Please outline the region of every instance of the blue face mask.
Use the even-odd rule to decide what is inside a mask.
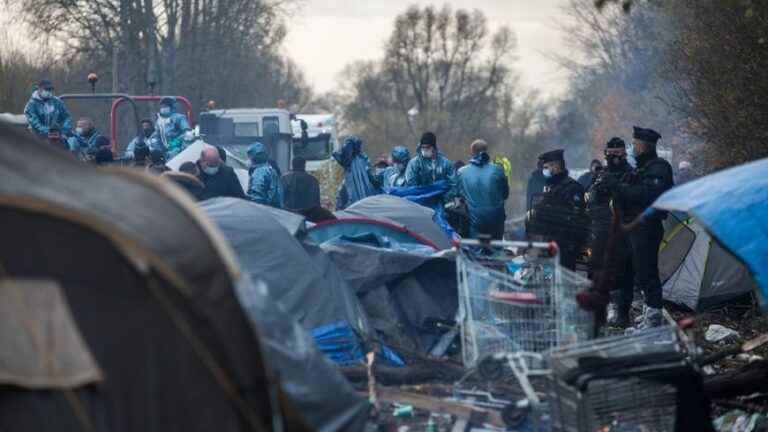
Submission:
[[[552,173],[550,169],[549,168],[546,168],[542,169],[542,173],[546,179],[552,177]]]
[[[629,146],[627,152],[627,161],[633,168],[637,167],[636,152],[635,154],[634,146]]]

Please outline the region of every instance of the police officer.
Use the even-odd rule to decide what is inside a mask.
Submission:
[[[629,243],[625,236],[617,236],[612,256],[606,257],[606,250],[610,234],[613,215],[611,209],[613,196],[608,186],[609,183],[616,183],[632,170],[627,158],[626,144],[621,138],[615,137],[606,143],[604,152],[605,160],[605,168],[599,171],[592,180],[585,195],[586,211],[590,221],[590,233],[588,243],[590,252],[588,260],[588,266],[590,278],[594,279],[599,272],[603,271],[608,272],[602,276],[611,278],[617,291],[617,315],[611,325],[619,327],[628,327],[630,319],[629,315],[632,299],[634,274],[631,265]]]
[[[634,127],[633,140],[633,149],[637,167],[620,181],[609,180],[608,184],[622,213],[622,218],[625,223],[630,223],[640,216],[659,196],[674,185],[672,168],[668,162],[657,155],[656,145],[661,135],[654,130]],[[632,263],[635,273],[635,285],[644,292],[646,306],[643,317],[641,328],[660,326],[663,322],[662,305],[662,291],[658,267],[658,252],[663,236],[662,220],[667,216],[665,212],[655,212],[652,216],[644,219],[628,234],[631,248]],[[627,293],[627,298],[622,299],[624,304],[631,299],[631,293]]]
[[[578,217],[584,207],[584,189],[577,181],[569,177],[564,158],[564,150],[560,149],[540,154],[539,159],[542,165],[542,172],[545,178],[545,188],[539,201],[534,197],[535,204],[529,219],[528,234],[541,236],[548,240],[555,240],[560,248],[561,264],[568,269],[575,269],[577,256],[585,239],[577,231],[586,228],[576,226]]]

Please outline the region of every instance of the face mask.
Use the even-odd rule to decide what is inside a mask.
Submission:
[[[51,98],[53,94],[52,95],[52,91],[48,90],[40,90],[38,93],[41,98],[46,99]]]
[[[170,107],[161,107],[160,110],[160,114],[163,115],[168,115],[172,112],[171,111]]]
[[[218,173],[220,167],[218,166],[209,167],[211,166],[205,166],[207,167],[203,168],[203,172],[208,175],[214,175]]]
[[[634,146],[630,146],[628,149],[627,154],[627,160],[629,164],[633,167],[637,166],[636,156],[637,158],[634,148]]]
[[[148,138],[153,134],[153,130],[151,129],[144,129],[143,132],[145,137]]]
[[[429,159],[433,158],[434,154],[434,150],[430,149],[425,149],[421,150],[422,157]]]
[[[77,129],[76,127],[76,131],[75,129],[77,135],[83,135],[84,129],[80,127],[78,127]]]
[[[552,177],[552,173],[550,169],[549,168],[545,168],[542,170],[542,174],[543,174],[545,178],[549,178]]]

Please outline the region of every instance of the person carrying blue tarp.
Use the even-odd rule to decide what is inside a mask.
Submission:
[[[470,149],[472,157],[468,165],[461,168],[455,175],[452,196],[461,199],[466,203],[470,221],[469,232],[470,237],[475,238],[480,234],[490,235],[494,239],[502,240],[504,232],[504,223],[506,219],[504,204],[509,195],[509,187],[507,179],[502,168],[497,165],[490,163],[490,157],[487,152],[488,144],[482,140],[476,140],[471,145]]]
[[[266,205],[278,208],[282,208],[282,187],[278,173],[274,169],[269,162],[267,152],[265,146],[259,142],[254,142],[246,152],[251,161],[249,184],[247,195],[249,199],[259,204]]]
[[[440,180],[450,180],[454,174],[454,170],[453,163],[437,150],[437,138],[435,134],[431,132],[425,132],[422,136],[417,151],[417,155],[409,161],[406,169],[405,180],[407,186],[428,186]]]
[[[69,137],[72,133],[72,122],[70,114],[66,106],[63,101],[54,95],[54,87],[50,80],[42,79],[38,84],[25,107],[24,112],[28,125],[29,130],[35,134],[40,138],[47,140],[50,131],[52,127],[57,128],[63,137]]]
[[[384,170],[381,176],[381,184],[383,189],[405,186],[405,171],[410,159],[410,152],[405,146],[397,146],[391,151],[392,166]]]
[[[181,152],[186,146],[186,142],[191,139],[191,128],[186,115],[175,112],[176,99],[172,97],[163,97],[160,102],[160,106],[155,123],[155,130],[150,141],[156,141],[162,145],[167,150],[169,159]]]
[[[378,193],[375,180],[371,175],[369,160],[366,154],[362,152],[362,140],[356,136],[350,136],[345,139],[344,144],[341,151],[332,153],[333,158],[341,165],[344,170],[344,180],[337,193],[336,206],[336,210],[342,210],[352,204],[360,200]]]

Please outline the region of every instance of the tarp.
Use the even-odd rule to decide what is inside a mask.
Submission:
[[[768,158],[766,158],[715,173],[671,189],[657,199],[653,206],[661,210],[680,211],[693,215],[723,247],[742,261],[748,268],[759,288],[763,299],[768,298],[768,174]]]
[[[744,265],[712,239],[701,224],[685,214],[672,213],[665,222],[665,234],[659,253],[660,276],[662,280],[664,299],[675,303],[684,305],[693,310],[699,310],[718,305],[752,292],[756,286]]]
[[[338,218],[363,217],[386,221],[403,227],[428,239],[440,249],[448,249],[452,247],[451,238],[434,222],[435,212],[432,208],[423,206],[403,198],[392,195],[381,194],[369,197],[355,203],[344,210],[335,212]]]
[[[324,251],[337,266],[349,285],[360,298],[372,327],[382,335],[384,342],[399,353],[418,352],[425,355],[437,341],[440,335],[432,333],[423,325],[427,319],[454,320],[458,305],[455,259],[438,254],[426,256],[360,244],[336,244],[329,242],[321,245]]]
[[[77,161],[67,153],[0,124],[0,239],[0,258],[5,278],[53,279],[59,286],[83,341],[106,378],[99,385],[82,387],[73,392],[81,401],[82,411],[74,411],[65,394],[52,389],[41,392],[10,386],[0,386],[0,429],[18,431],[56,430],[61,431],[224,431],[267,430],[275,413],[284,413],[285,430],[308,430],[291,401],[272,385],[259,342],[234,294],[241,270],[224,238],[181,189],[156,177],[132,170],[100,169]],[[92,425],[84,428],[83,419]]]
[[[429,207],[434,211],[433,220],[451,240],[459,241],[460,237],[450,225],[447,217],[443,203],[445,194],[449,192],[451,188],[451,182],[444,180],[433,183],[434,184],[427,186],[416,186],[396,187],[390,188],[385,191],[388,194],[404,198],[422,206]]]
[[[339,371],[315,345],[315,341],[298,322],[273,299],[264,283],[260,281],[254,283],[245,278],[237,287],[237,294],[255,330],[259,332],[265,357],[276,373],[276,378],[301,411],[309,424],[318,432],[329,432],[344,431],[355,432],[363,430],[368,417],[369,403],[359,396]]]

